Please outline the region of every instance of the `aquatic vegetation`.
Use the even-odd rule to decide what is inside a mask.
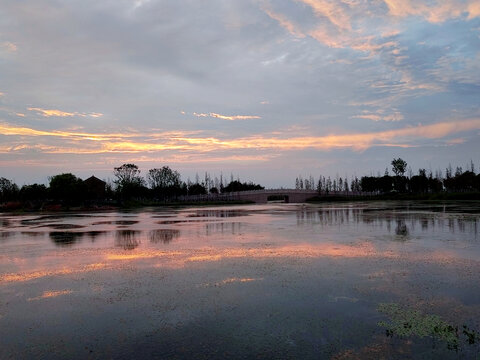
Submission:
[[[416,337],[423,338],[428,337],[445,342],[447,345],[448,349],[458,351],[460,347],[464,344],[472,345],[480,342],[480,333],[471,329],[465,324],[460,329],[459,326],[450,324],[437,315],[422,314],[422,312],[403,307],[395,303],[383,303],[378,306],[377,310],[390,318],[390,322],[381,321],[377,324],[382,327],[386,328],[386,336],[391,337],[395,336],[402,337]]]

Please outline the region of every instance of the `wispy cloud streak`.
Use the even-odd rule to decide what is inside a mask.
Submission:
[[[260,119],[261,119],[261,117],[256,115],[232,115],[234,116],[223,115],[211,112],[209,113],[198,113],[194,112],[193,115],[197,117],[206,117],[217,118],[219,119],[232,121],[239,120]]]
[[[225,150],[246,150],[250,149],[281,150],[301,150],[306,149],[329,150],[341,148],[348,148],[358,151],[364,150],[375,146],[416,146],[417,141],[421,143],[433,139],[440,139],[453,134],[480,129],[480,118],[460,121],[444,122],[427,125],[422,125],[378,132],[341,134],[334,134],[323,136],[291,136],[287,134],[272,136],[266,134],[232,139],[203,136],[192,137],[190,133],[161,133],[157,134],[127,133],[106,134],[56,131],[42,131],[24,127],[14,127],[6,124],[0,125],[0,134],[8,136],[39,137],[55,137],[69,140],[69,144],[60,144],[55,146],[46,144],[43,147],[36,142],[32,146],[38,150],[48,153],[76,153],[81,154],[104,153],[145,153],[175,150],[202,152],[209,152]],[[26,144],[19,147],[11,146],[3,146],[0,151],[5,152],[14,152],[30,147]]]
[[[42,116],[45,117],[71,117],[75,116],[86,117],[90,117],[97,118],[103,116],[103,114],[99,113],[86,113],[72,112],[68,112],[56,109],[46,109],[35,107],[29,107],[27,110],[36,112]]]

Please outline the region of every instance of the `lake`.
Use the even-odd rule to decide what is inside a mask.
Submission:
[[[174,359],[402,359],[409,358],[476,359],[480,351],[480,204],[476,202],[353,202],[349,203],[244,205],[216,207],[158,208],[112,212],[83,212],[40,214],[0,214],[0,359],[124,359],[141,358]]]

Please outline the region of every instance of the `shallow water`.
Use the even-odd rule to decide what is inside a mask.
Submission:
[[[0,214],[0,359],[60,359],[149,358],[170,359],[235,358],[331,359],[477,358],[480,348],[480,204],[476,202],[419,203],[399,202],[357,203],[312,205],[279,204],[171,209],[146,209],[124,212],[10,215]]]

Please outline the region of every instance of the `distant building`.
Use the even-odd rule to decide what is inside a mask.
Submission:
[[[100,199],[105,198],[106,188],[106,182],[92,175],[92,176],[85,180],[84,179],[84,183],[86,187],[87,194],[86,194],[88,198],[92,199]]]

